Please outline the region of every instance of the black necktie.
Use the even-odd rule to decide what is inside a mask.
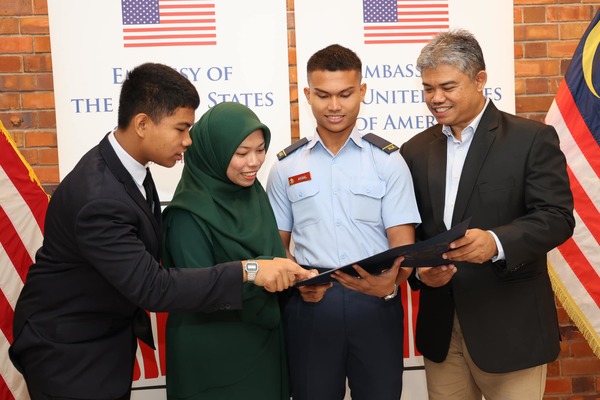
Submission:
[[[146,194],[146,199],[152,210],[155,208],[153,208],[154,192],[154,184],[151,173],[149,169],[150,168],[146,168],[147,172],[146,176],[143,182],[143,184]]]
[[[145,310],[138,308],[134,314],[132,323],[133,327],[134,335],[153,349],[156,349],[154,343],[152,327],[150,318]]]
[[[149,168],[147,168],[147,173],[143,183],[146,193],[146,199],[157,221],[161,221],[161,211],[159,203],[158,205],[157,197],[155,193],[155,185]]]

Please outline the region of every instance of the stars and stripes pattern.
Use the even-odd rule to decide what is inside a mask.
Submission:
[[[449,29],[449,0],[363,0],[364,44],[421,43],[427,43],[433,36],[442,31]]]
[[[558,132],[562,149],[567,159],[568,172],[574,199],[574,214],[577,221],[573,237],[549,254],[549,268],[555,292],[570,317],[575,323],[597,356],[600,357],[600,111],[600,11],[593,19],[578,46],[556,96],[546,116],[546,123],[554,126]]]
[[[0,122],[0,199],[0,350],[0,398],[4,400],[24,400],[29,398],[23,377],[14,367],[8,357],[8,349],[13,341],[12,326],[15,306],[25,280],[27,272],[35,257],[35,253],[42,244],[45,216],[49,198],[29,165],[22,156],[8,132]]]
[[[217,25],[215,0],[121,0],[123,35],[124,47],[201,46],[217,44]]]

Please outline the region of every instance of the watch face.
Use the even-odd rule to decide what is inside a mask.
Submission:
[[[245,268],[247,272],[257,272],[258,270],[258,264],[255,262],[247,262]]]

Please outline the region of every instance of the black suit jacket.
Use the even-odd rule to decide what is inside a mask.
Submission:
[[[137,337],[153,344],[149,321],[145,311],[209,311],[226,308],[238,309],[242,307],[242,271],[240,262],[224,264],[212,269],[163,269],[158,263],[161,235],[160,224],[106,137],[87,153],[61,183],[52,197],[47,212],[44,241],[29,272],[16,306],[14,320],[14,343],[10,350],[11,358],[18,369],[23,372],[28,385],[53,396],[98,399],[116,398],[127,393],[131,385]]]
[[[558,323],[553,294],[548,274],[546,253],[571,237],[575,223],[572,212],[573,204],[564,156],[559,147],[558,137],[553,127],[500,112],[490,101],[475,132],[462,172],[452,219],[452,225],[472,216],[471,228],[494,231],[505,250],[506,261],[477,264],[456,262],[457,272],[448,285],[435,289],[421,284],[419,312],[417,322],[416,343],[419,350],[425,357],[437,362],[443,361],[447,355],[455,310],[459,320],[468,349],[477,366],[487,372],[502,373],[540,365],[554,360],[560,352]],[[446,152],[447,138],[438,124],[417,135],[403,145],[401,151],[411,171],[422,221],[417,230],[417,239],[426,239],[446,230],[443,220],[446,176]]]

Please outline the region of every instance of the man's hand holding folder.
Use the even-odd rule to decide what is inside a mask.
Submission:
[[[345,266],[328,270],[314,277],[299,282],[294,286],[299,287],[307,285],[316,285],[331,282],[335,280],[333,274],[340,276],[337,271],[356,277],[362,277],[360,272],[365,272],[371,275],[378,275],[387,270],[391,270],[397,262],[398,258],[402,257],[401,267],[422,267],[447,266],[452,262],[448,259],[442,256],[449,251],[451,242],[464,237],[471,219],[469,218],[446,231],[430,239],[412,244],[393,248]],[[355,268],[355,264],[359,266],[360,270]],[[399,263],[397,268],[401,268]],[[304,267],[310,269],[312,267]]]

